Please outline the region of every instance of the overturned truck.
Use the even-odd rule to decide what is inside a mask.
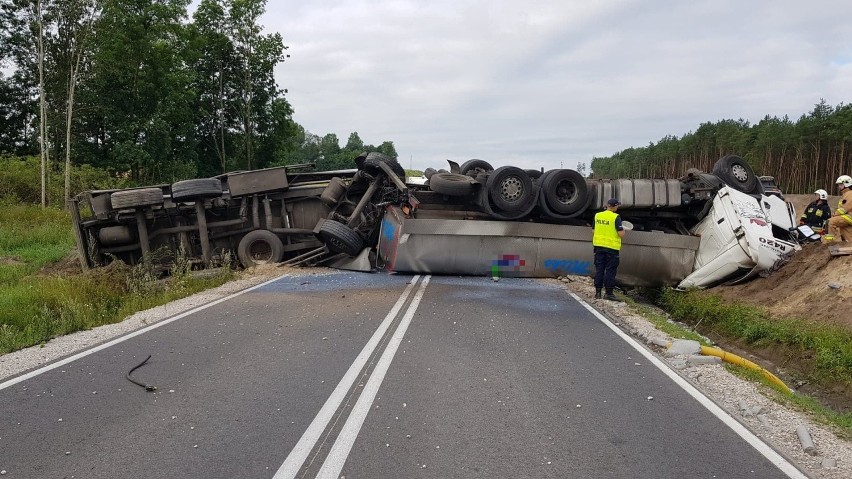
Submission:
[[[733,154],[720,159],[709,174],[692,169],[679,179],[586,179],[574,170],[525,170],[512,166],[493,167],[485,161],[449,162],[449,170],[427,169],[425,182],[408,179],[397,161],[379,153],[365,153],[356,158],[354,170],[316,172],[307,164],[240,172],[143,188],[87,191],[75,197],[72,210],[80,258],[86,269],[118,260],[132,264],[155,256],[166,272],[177,256],[183,254],[199,267],[220,263],[233,254],[244,268],[266,263],[321,264],[365,271],[535,277],[553,277],[566,274],[592,275],[591,220],[611,196],[621,199],[620,215],[634,226],[625,238],[618,282],[627,286],[656,286],[705,287],[722,282],[742,281],[780,266],[797,250],[794,210],[780,195],[767,195],[748,164]]]

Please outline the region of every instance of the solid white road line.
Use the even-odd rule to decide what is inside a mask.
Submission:
[[[166,325],[177,320],[234,298],[246,293],[264,286],[289,275],[284,273],[284,275],[235,293],[198,307],[192,309],[115,339],[82,352],[78,353],[56,362],[4,382],[0,383],[0,390],[1,390],[51,370],[62,366],[135,337],[143,334],[152,330]]]
[[[665,364],[650,351],[623,331],[574,293],[568,293],[603,323],[623,339],[671,379],[685,391],[724,423],[789,477],[793,479],[808,479],[808,477],[776,451],[756,436],[719,406]]]
[[[412,302],[372,373],[356,404],[331,449],[321,469],[316,477],[324,479],[336,479],[340,477],[340,473],[370,409],[392,361],[423,296],[430,277],[426,276],[422,282]]]
[[[398,300],[345,374],[314,419],[276,473],[272,479],[291,479],[295,478],[305,461],[336,412],[345,399],[348,392],[359,376],[361,371],[378,345],[388,328],[393,322],[419,279],[417,274],[410,282]],[[428,282],[428,278],[424,281]]]

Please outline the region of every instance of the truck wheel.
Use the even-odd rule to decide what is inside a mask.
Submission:
[[[536,200],[532,180],[524,170],[513,166],[503,166],[492,172],[485,183],[491,200],[497,209],[507,212],[516,212],[526,210]]]
[[[332,220],[326,220],[323,223],[317,236],[332,252],[339,253],[344,253],[350,256],[356,256],[364,248],[364,243],[362,239],[354,230],[343,224]]]
[[[483,160],[477,159],[472,159],[463,163],[460,168],[460,173],[464,175],[475,176],[481,172],[490,172],[494,170],[491,164]]]
[[[216,198],[222,195],[222,187],[221,180],[214,178],[205,178],[201,179],[193,179],[176,182],[171,186],[172,198],[175,201],[180,201],[197,199],[202,198]]]
[[[284,252],[284,245],[280,238],[275,234],[267,230],[255,230],[248,233],[240,240],[237,250],[237,255],[242,265],[246,268],[264,264],[277,263],[282,260]]]
[[[357,156],[354,161],[355,161],[356,166],[359,170],[364,168],[364,162],[368,154],[367,152],[363,152]]]
[[[115,192],[110,195],[110,201],[113,209],[128,209],[145,206],[157,205],[163,203],[163,191],[159,188],[143,188],[139,189],[129,190]]]
[[[740,157],[735,155],[728,155],[719,159],[714,165],[712,173],[720,178],[723,182],[737,190],[746,193],[758,193],[759,182],[750,165]]]
[[[524,170],[530,177],[532,180],[539,179],[543,175],[542,171],[537,169],[528,169]]]
[[[324,190],[319,199],[327,206],[332,207],[338,203],[346,190],[346,187],[342,179],[337,177],[334,177],[329,180],[329,184]]]
[[[561,214],[568,215],[576,213],[586,208],[589,197],[587,185],[583,176],[574,170],[566,169],[551,170],[542,178],[541,183],[545,200],[550,208],[556,212]]]
[[[449,196],[468,196],[472,191],[472,186],[471,179],[468,175],[449,173],[434,173],[429,180],[429,186],[432,191]]]
[[[404,181],[405,179],[405,172],[401,165],[396,160],[378,152],[371,152],[366,157],[363,164],[363,170],[372,175],[376,175],[379,172],[383,171],[379,165],[382,163],[388,164],[397,176]]]

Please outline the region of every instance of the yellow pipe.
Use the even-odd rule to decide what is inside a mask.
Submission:
[[[768,370],[751,361],[734,354],[718,348],[701,345],[701,354],[720,357],[723,361],[757,371],[761,372],[769,381],[788,392],[792,392],[792,390],[782,381]]]

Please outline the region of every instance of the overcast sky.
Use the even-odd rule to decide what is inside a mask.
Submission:
[[[342,147],[353,130],[368,144],[393,141],[405,168],[446,167],[446,160],[484,159],[496,166],[512,164],[526,168],[575,168],[578,162],[589,164],[594,156],[607,156],[631,146],[644,146],[670,133],[679,136],[696,129],[701,122],[740,117],[755,123],[766,115],[798,117],[824,98],[831,106],[852,101],[852,3],[848,0],[691,0],[578,0],[540,1],[399,0],[389,1],[271,0],[261,22],[268,32],[281,32],[291,57],[276,68],[277,81],[295,110],[294,119],[314,134],[337,133]]]

